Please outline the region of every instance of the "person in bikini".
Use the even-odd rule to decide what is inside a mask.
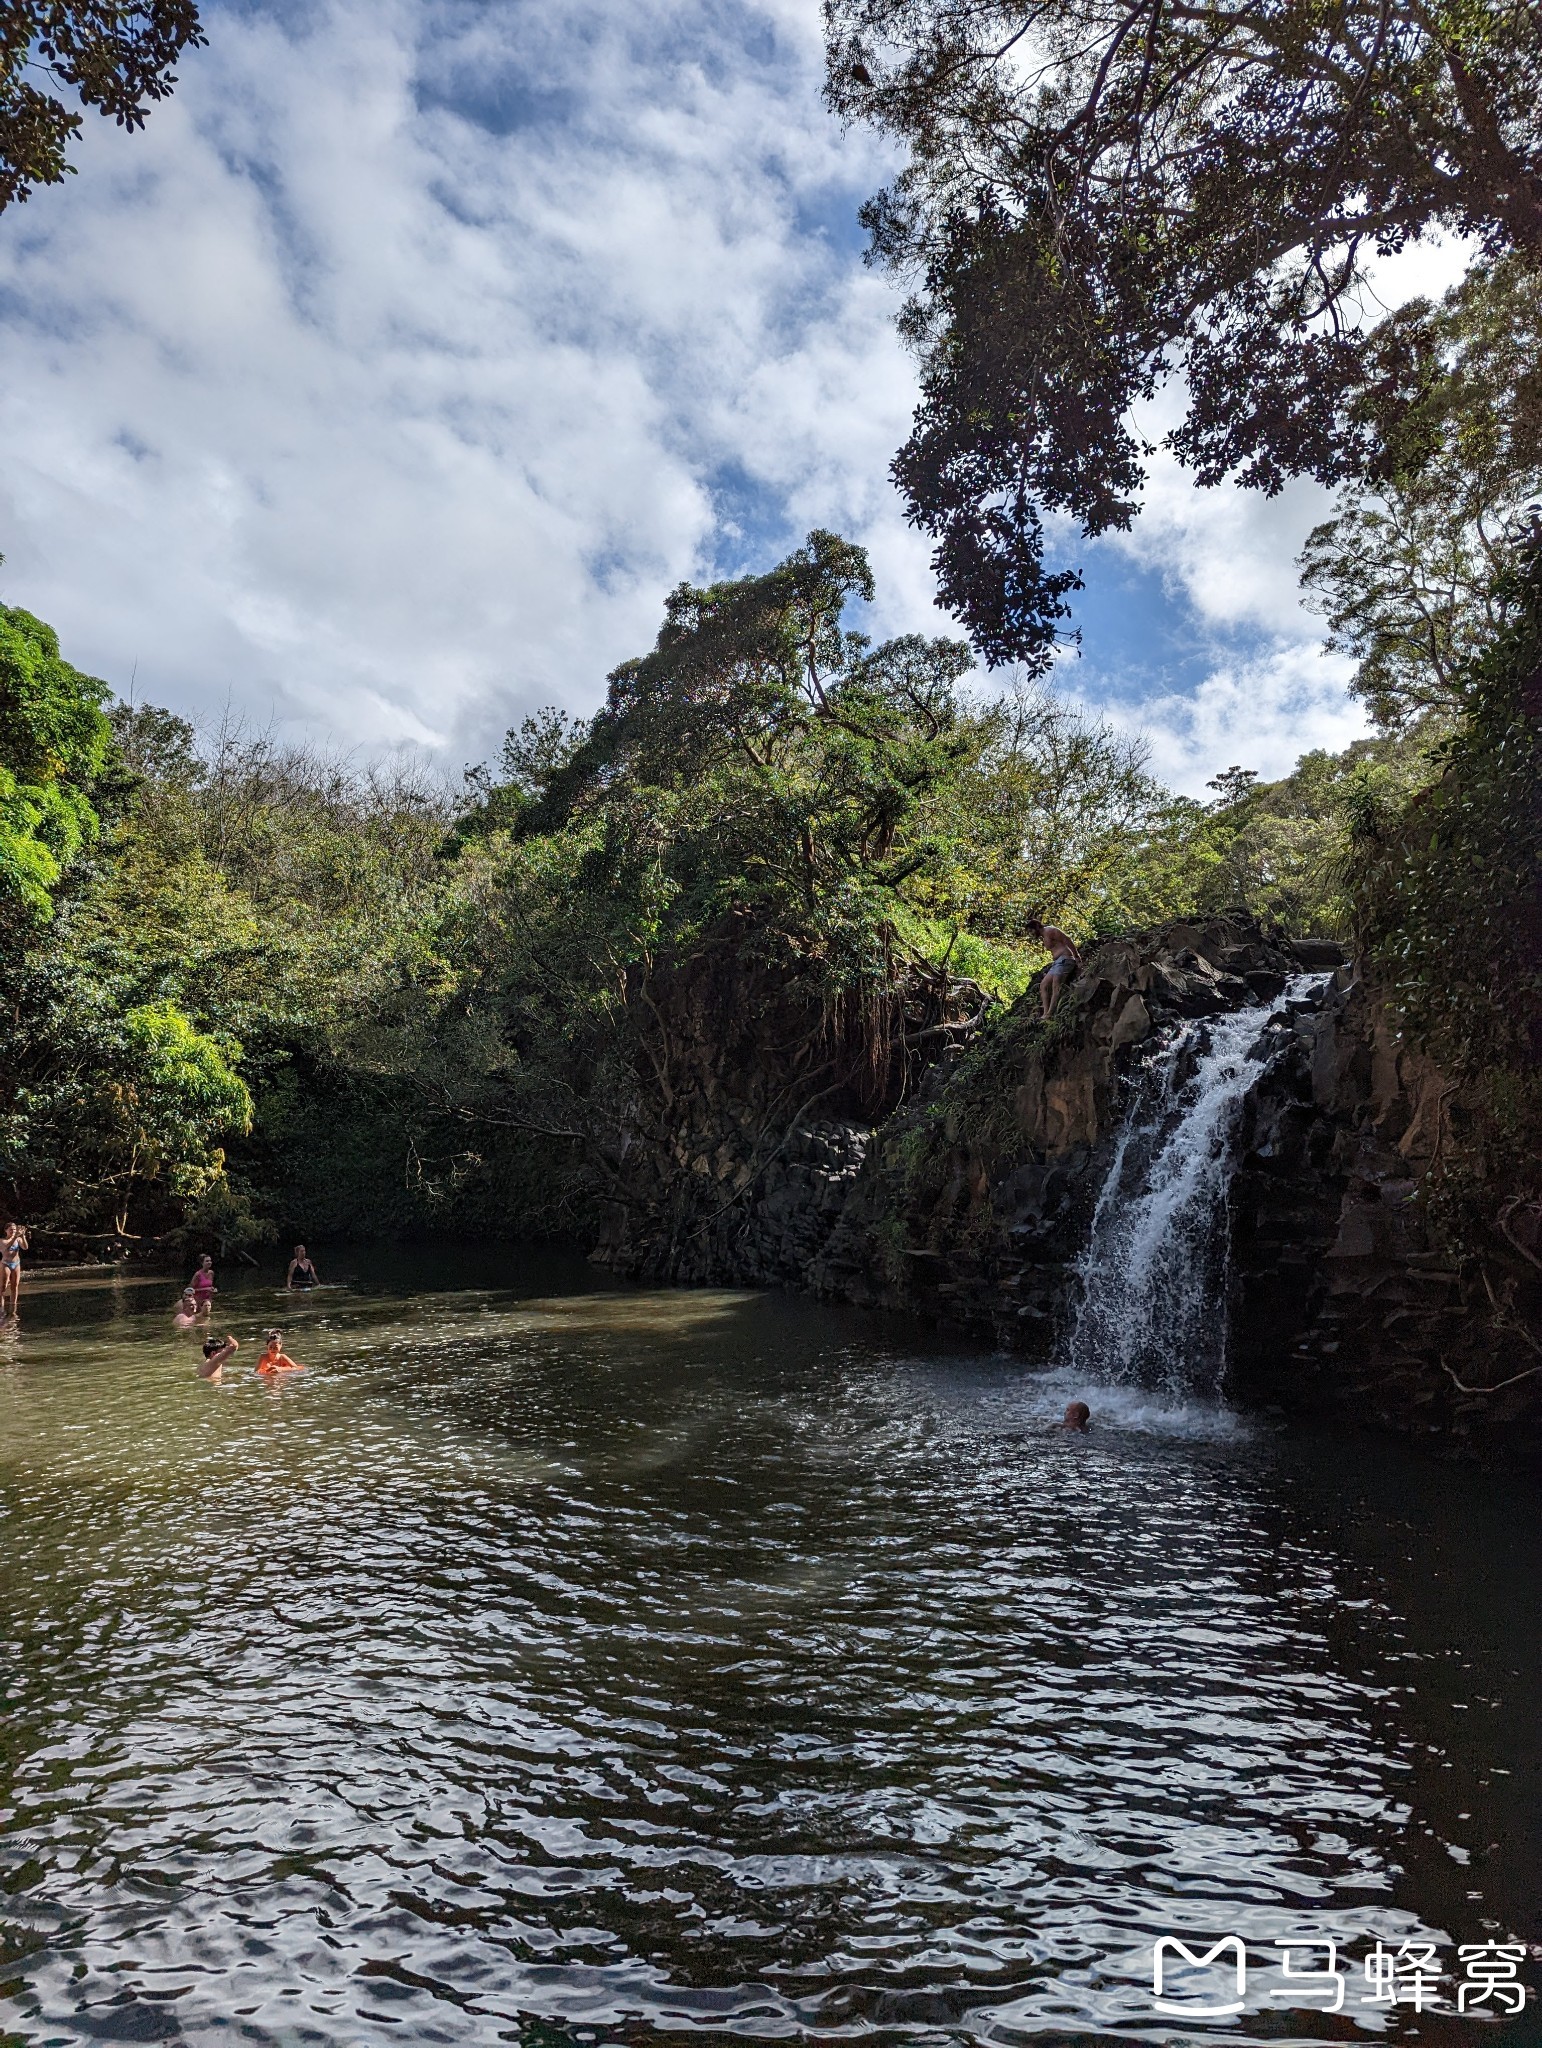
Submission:
[[[266,1334],[266,1348],[255,1369],[258,1374],[271,1377],[284,1373],[302,1371],[304,1367],[286,1355],[283,1349],[283,1334],[277,1330],[269,1330]]]
[[[190,1283],[190,1288],[195,1296],[201,1313],[208,1313],[212,1308],[212,1300],[216,1287],[212,1256],[205,1253],[201,1258]]]
[[[1039,981],[1042,1015],[1046,1020],[1051,1016],[1058,1001],[1062,984],[1074,973],[1081,963],[1079,951],[1067,934],[1053,925],[1047,925],[1037,919],[1029,919],[1026,924],[1027,936],[1047,947],[1052,956],[1050,965]]]
[[[29,1247],[28,1236],[23,1226],[13,1221],[5,1226],[4,1232],[0,1236],[0,1314],[19,1314],[19,1292],[21,1277],[21,1253]]]
[[[319,1284],[319,1276],[303,1244],[296,1244],[286,1277],[286,1288],[291,1290],[312,1288]]]

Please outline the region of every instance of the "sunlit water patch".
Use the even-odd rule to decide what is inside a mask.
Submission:
[[[204,1384],[155,1287],[38,1289],[0,1356],[0,1589],[6,1714],[0,1796],[8,2039],[350,2044],[685,2037],[1186,2041],[1194,2030],[1153,2011],[1152,1944],[1236,1933],[1254,1948],[1244,2011],[1208,2025],[1208,2039],[1479,2038],[1471,2020],[1349,2001],[1339,2016],[1271,1997],[1280,1940],[1334,1937],[1358,1967],[1367,1942],[1537,1940],[1534,1493],[1424,1465],[1370,1439],[1341,1444],[1229,1419],[1212,1405],[1030,1374],[1009,1361],[914,1349],[915,1334],[767,1296],[613,1290],[574,1267],[435,1259],[420,1286],[394,1257],[351,1285],[296,1302],[253,1283],[218,1304],[244,1346],[221,1386]],[[245,1340],[279,1322],[305,1374],[263,1385]],[[1085,1439],[1052,1427],[1065,1400],[1086,1392],[1095,1414]]]

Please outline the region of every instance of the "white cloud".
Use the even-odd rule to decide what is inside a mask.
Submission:
[[[1351,664],[1310,644],[1285,644],[1248,658],[1220,662],[1192,692],[1150,697],[1132,714],[1112,714],[1116,721],[1142,731],[1151,745],[1151,770],[1169,786],[1189,795],[1204,797],[1209,778],[1233,762],[1273,779],[1288,772],[1300,754],[1318,748],[1340,750],[1365,733],[1364,715],[1346,689]]]
[[[1172,604],[1192,621],[1195,661],[1207,671],[1192,689],[1145,694],[1137,709],[1105,699],[1099,706],[1122,723],[1137,724],[1152,740],[1154,769],[1178,788],[1197,795],[1216,768],[1236,760],[1271,777],[1287,771],[1299,753],[1320,747],[1342,748],[1369,729],[1363,711],[1346,693],[1353,664],[1322,654],[1322,622],[1303,605],[1296,562],[1310,529],[1330,513],[1332,493],[1308,479],[1293,480],[1274,498],[1227,483],[1200,489],[1161,441],[1181,419],[1185,393],[1175,384],[1142,411],[1137,428],[1154,447],[1139,517],[1128,532],[1110,537],[1108,545],[1140,568],[1159,574]],[[1364,307],[1370,319],[1417,296],[1438,297],[1461,277],[1472,258],[1470,246],[1451,238],[1414,245],[1373,265]]]
[[[6,372],[0,395],[0,532],[7,596],[53,619],[78,663],[182,708],[235,703],[345,742],[413,742],[477,752],[534,700],[593,706],[608,666],[651,642],[667,587],[711,567],[720,538],[711,485],[719,470],[743,475],[782,544],[813,522],[840,524],[901,573],[882,620],[926,600],[924,550],[904,529],[884,471],[912,405],[913,377],[892,333],[893,296],[816,224],[849,219],[883,171],[868,142],[840,134],[819,106],[817,11],[800,5],[727,13],[682,0],[543,10],[330,1],[304,16],[215,14],[210,49],[184,62],[181,90],[136,139],[88,128],[78,179],[0,218],[0,299]]]
[[[1308,479],[1293,480],[1275,498],[1228,483],[1201,489],[1167,449],[1160,447],[1150,462],[1140,518],[1115,544],[1143,567],[1158,569],[1175,594],[1180,594],[1205,626],[1223,630],[1244,627],[1264,632],[1321,637],[1302,608],[1295,562],[1309,529],[1328,514],[1331,493]],[[1176,422],[1178,407],[1164,405],[1162,417],[1141,422],[1153,440]]]
[[[144,697],[215,715],[225,705],[343,744],[427,746],[452,768],[541,700],[592,708],[614,661],[651,643],[666,590],[681,577],[756,567],[820,523],[867,542],[880,583],[876,630],[951,630],[933,608],[927,544],[906,526],[886,473],[915,401],[914,371],[894,335],[895,290],[858,261],[854,209],[888,169],[871,138],[840,132],[821,107],[817,0],[523,0],[294,0],[293,10],[214,8],[210,47],[185,59],[179,91],[135,138],[88,120],[77,178],[0,217],[0,591],[55,622],[73,659]],[[1116,545],[1167,583],[1171,616],[1217,649],[1193,699],[1141,675],[1120,678],[1165,726],[1158,755],[1187,780],[1357,728],[1295,591],[1294,555],[1324,496],[1305,484],[1272,501],[1227,487],[1203,493],[1164,455],[1154,462],[1144,517]],[[1444,284],[1451,252],[1406,258],[1387,295]]]

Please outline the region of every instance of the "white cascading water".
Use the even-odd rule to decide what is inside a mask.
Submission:
[[[1146,1071],[1136,1087],[1093,1217],[1087,1247],[1076,1266],[1083,1293],[1064,1357],[1073,1375],[1091,1382],[1149,1388],[1172,1400],[1219,1397],[1226,1359],[1229,1237],[1228,1194],[1242,1104],[1277,1049],[1278,1037],[1264,1028],[1280,1005],[1262,1005],[1188,1024]],[[1291,985],[1286,998],[1299,996],[1324,978],[1305,975]]]

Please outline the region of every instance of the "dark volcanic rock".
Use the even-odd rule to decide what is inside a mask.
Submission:
[[[1239,1399],[1302,1412],[1332,1412],[1485,1454],[1534,1457],[1542,1447],[1542,1351],[1534,1350],[1542,1293],[1521,1259],[1494,1263],[1511,1308],[1496,1324],[1484,1270],[1454,1265],[1432,1236],[1421,1195],[1434,1175],[1450,1168],[1465,1143],[1458,1095],[1424,1054],[1399,1039],[1381,1010],[1347,968],[1338,971],[1320,1003],[1293,1019],[1293,1042],[1251,1099],[1233,1194],[1232,1386]]]
[[[1182,1023],[1235,1011],[1280,993],[1299,966],[1291,954],[1248,919],[1232,917],[1174,924],[1141,940],[1121,940],[1094,947],[1047,1028],[1032,992],[959,1056],[945,1076],[883,1125],[833,1236],[807,1277],[818,1293],[970,1326],[1010,1347],[1041,1354],[1049,1349],[1075,1302],[1074,1261],[1081,1251],[1136,1072],[1165,1047]]]
[[[732,917],[687,961],[634,973],[628,993],[641,1047],[634,1110],[610,1179],[615,1199],[595,1259],[631,1276],[689,1282],[801,1285],[842,1211],[876,1125],[885,1120],[969,1028],[983,1001],[975,984],[911,971],[871,1005],[830,1004],[811,992],[818,976],[800,974],[799,963],[758,958],[753,927]]]
[[[1517,1255],[1499,1275],[1508,1308],[1496,1327],[1479,1274],[1451,1269],[1430,1237],[1421,1191],[1461,1150],[1460,1101],[1420,1051],[1399,1041],[1332,941],[1282,941],[1242,916],[1186,921],[1093,948],[1047,1027],[1034,992],[975,1031],[968,992],[909,990],[886,1021],[887,1048],[847,1024],[836,1029],[727,947],[650,990],[673,1061],[668,1108],[639,1123],[626,1194],[598,1256],[621,1270],[657,1278],[783,1285],[965,1328],[1032,1355],[1046,1356],[1075,1306],[1075,1269],[1133,1084],[1187,1023],[1257,1004],[1276,1044],[1245,1104],[1231,1204],[1230,1391],[1241,1401],[1374,1423],[1452,1446],[1536,1452],[1542,1434],[1542,1350],[1530,1349],[1542,1309],[1542,1268]],[[1317,975],[1292,1001],[1279,1000],[1305,969]]]

